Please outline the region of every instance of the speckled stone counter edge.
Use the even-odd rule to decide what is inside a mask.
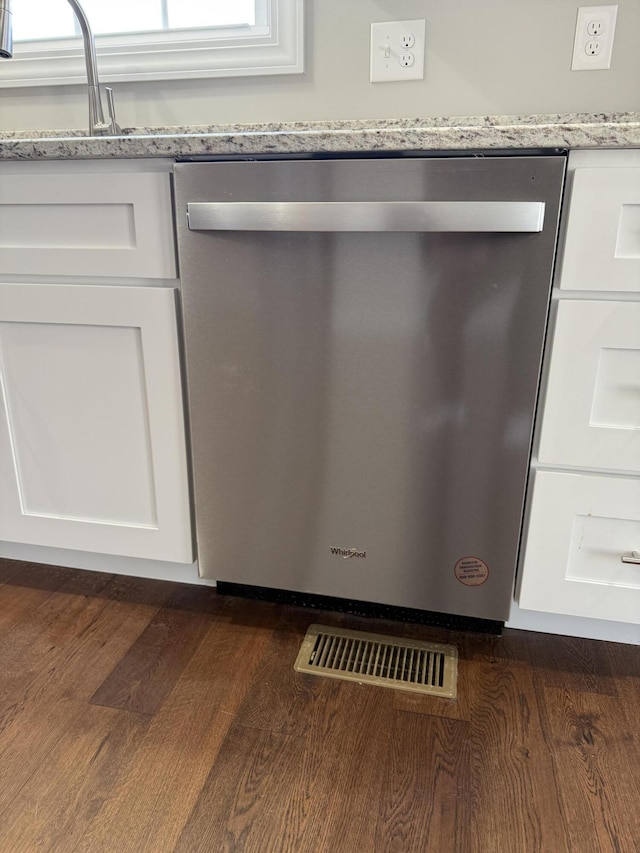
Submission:
[[[278,154],[416,151],[452,151],[528,149],[640,148],[640,113],[495,116],[366,121],[362,120],[295,123],[272,123],[202,127],[196,126],[127,128],[119,137],[96,138],[86,137],[82,131],[0,132],[0,159],[8,160],[165,157]]]

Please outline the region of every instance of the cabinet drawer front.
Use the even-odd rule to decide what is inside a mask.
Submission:
[[[108,171],[88,175],[85,170],[74,170],[74,164],[64,164],[54,173],[4,171],[0,177],[0,267],[5,274],[163,278],[176,278],[175,252],[171,208],[170,176],[165,172]]]
[[[640,565],[621,559],[632,560],[632,551],[640,551],[640,481],[629,478],[537,471],[533,485],[530,515],[520,581],[519,606],[527,609],[636,623],[640,623]]]
[[[640,292],[640,168],[579,168],[574,171],[571,195],[571,212],[568,219],[560,280],[560,288],[569,290],[632,291]]]
[[[596,301],[561,301],[558,306],[538,454],[542,463],[633,472],[640,470],[640,303]]]

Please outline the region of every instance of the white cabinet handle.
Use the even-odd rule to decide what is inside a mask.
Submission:
[[[630,556],[624,555],[621,556],[621,562],[625,563],[632,564],[640,565],[640,551],[632,550]]]

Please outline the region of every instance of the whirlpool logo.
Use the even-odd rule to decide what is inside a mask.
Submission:
[[[362,551],[357,549],[346,549],[338,547],[330,547],[331,554],[340,556],[344,559],[357,558],[366,558],[366,551]]]

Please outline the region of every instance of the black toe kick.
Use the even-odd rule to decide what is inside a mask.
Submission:
[[[217,582],[217,592],[220,594],[314,609],[346,613],[365,617],[386,619],[441,627],[453,630],[468,631],[496,635],[501,635],[505,623],[499,621],[458,615],[341,598],[258,586],[223,582]]]

